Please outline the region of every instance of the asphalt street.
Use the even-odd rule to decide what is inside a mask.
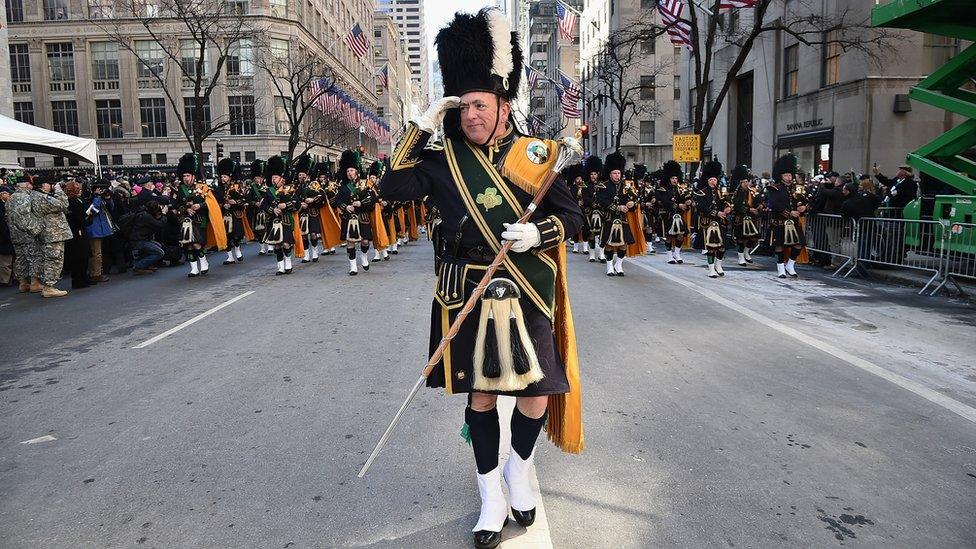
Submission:
[[[257,257],[251,244],[245,264],[224,267],[216,254],[208,277],[189,280],[181,266],[144,277],[114,276],[110,282],[53,301],[2,290],[0,303],[0,548],[175,547],[467,547],[479,507],[471,451],[460,436],[464,398],[423,389],[365,480],[355,475],[425,363],[432,278],[431,248],[422,241],[353,278],[343,255],[326,256],[317,264],[298,265],[292,276],[273,277],[274,259]],[[766,257],[747,269],[727,265],[725,279],[709,280],[701,257],[689,252],[684,265],[667,265],[662,254],[625,261],[626,278],[610,278],[580,255],[569,255],[570,286],[582,367],[587,450],[570,456],[541,441],[536,460],[543,510],[533,528],[506,527],[504,547],[976,547],[976,308],[968,301],[915,296],[913,289],[831,278],[817,269],[802,268],[799,280],[778,280]]]

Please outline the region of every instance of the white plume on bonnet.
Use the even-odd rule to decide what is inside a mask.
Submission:
[[[493,45],[493,60],[491,72],[501,78],[506,89],[508,89],[508,77],[513,69],[511,26],[508,20],[500,10],[492,9],[487,12],[489,29]]]

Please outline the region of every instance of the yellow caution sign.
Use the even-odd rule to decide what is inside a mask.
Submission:
[[[673,134],[673,159],[677,162],[692,163],[700,161],[701,138],[700,134]]]

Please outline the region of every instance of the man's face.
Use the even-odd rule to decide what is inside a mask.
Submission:
[[[597,172],[590,172],[589,177],[590,181],[594,183],[598,181],[599,177],[599,173]]]
[[[377,181],[378,177],[374,175],[371,175],[367,177],[370,184],[375,184]]]
[[[298,179],[300,182],[304,182],[308,181],[309,177],[307,173],[303,172],[299,172],[298,175]]]
[[[254,182],[259,186],[264,184],[264,177],[262,176],[255,176],[254,178]]]
[[[901,179],[907,178],[908,174],[909,173],[905,170],[900,168],[896,175],[896,178]]]
[[[708,186],[714,189],[718,184],[718,179],[715,177],[709,177],[707,181]]]
[[[619,182],[620,181],[622,176],[622,172],[619,170],[612,170],[609,175],[611,181],[615,183]]]
[[[676,185],[680,182],[679,181],[677,176],[670,176],[669,180],[672,185]]]
[[[786,184],[791,184],[793,180],[793,174],[788,172],[781,175],[781,181]]]
[[[485,92],[469,92],[461,96],[460,109],[461,129],[469,141],[480,144],[487,143],[494,135],[497,129],[504,128],[504,120],[508,119],[510,108],[508,102],[491,93]]]
[[[749,189],[751,185],[751,181],[747,179],[742,179],[744,180],[740,180],[740,188],[745,189]]]
[[[273,185],[277,188],[283,186],[284,182],[284,178],[280,175],[274,174],[276,175],[272,175],[272,181]]]
[[[227,184],[231,182],[231,177],[225,174],[220,176],[221,181],[223,184]]]
[[[192,174],[186,173],[188,174],[182,174],[181,178],[182,178],[183,183],[188,186],[193,184],[195,180],[195,176]]]
[[[346,169],[346,176],[349,181],[354,181],[359,179],[358,170],[355,168],[351,167]]]
[[[4,192],[0,192],[0,201],[4,202],[8,201],[10,197],[10,193],[6,191],[2,191]]]

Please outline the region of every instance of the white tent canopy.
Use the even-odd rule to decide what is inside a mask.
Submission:
[[[96,140],[78,137],[45,129],[18,121],[0,114],[0,149],[29,151],[66,157],[98,165],[98,152]]]

